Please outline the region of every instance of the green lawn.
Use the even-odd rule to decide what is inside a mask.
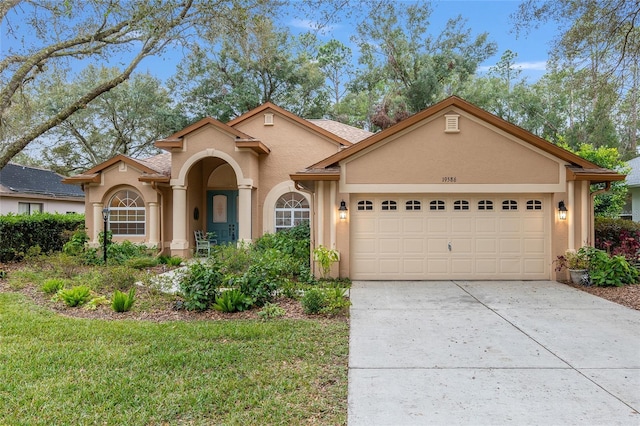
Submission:
[[[35,305],[22,295],[11,293],[0,293],[0,424],[59,425],[94,424],[116,425],[203,424],[246,425],[260,424],[346,424],[347,386],[348,323],[337,320],[275,320],[263,322],[249,320],[174,322],[110,321],[65,318]]]

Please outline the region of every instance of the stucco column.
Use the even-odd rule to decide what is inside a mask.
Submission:
[[[148,224],[149,228],[148,233],[148,246],[157,246],[159,242],[159,207],[157,202],[148,202],[149,214],[149,220]]]
[[[317,208],[317,224],[316,247],[324,244],[324,234],[325,214],[324,210],[325,206],[324,181],[319,181],[317,184],[317,189],[316,191],[318,203]]]
[[[99,234],[103,229],[103,221],[102,212],[104,204],[103,203],[93,202],[93,228],[91,245],[99,246]]]
[[[252,185],[239,185],[238,188],[239,193],[238,198],[239,198],[238,215],[238,242],[251,242],[252,238]]]
[[[575,196],[575,181],[568,181],[567,185],[568,199],[568,212],[567,216],[568,226],[568,250],[573,251],[575,250],[575,219],[576,215]]]
[[[581,205],[581,236],[580,240],[582,245],[587,245],[590,241],[593,246],[596,242],[591,240],[591,220],[593,213],[593,207],[591,203],[591,198],[589,192],[590,190],[588,182],[584,181],[580,185]]]
[[[172,187],[173,195],[173,239],[170,246],[171,250],[186,250],[188,247],[188,241],[186,237],[187,220],[186,215],[186,186],[177,185]]]

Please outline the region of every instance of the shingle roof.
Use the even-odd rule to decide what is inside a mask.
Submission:
[[[640,186],[640,157],[636,157],[636,158],[629,160],[627,163],[631,169],[629,173],[628,173],[626,177],[626,181],[629,186]]]
[[[160,175],[170,176],[171,170],[171,153],[162,153],[148,158],[136,160],[146,165],[150,168],[156,170]]]
[[[307,119],[312,123],[352,143],[356,143],[367,138],[373,134],[373,133],[362,129],[351,126],[350,125],[335,121],[326,119]]]
[[[84,198],[84,193],[80,187],[68,184],[62,183],[64,177],[49,170],[20,165],[12,163],[8,163],[4,168],[0,169],[0,184],[9,191],[15,193],[23,193],[43,195],[58,197],[73,197]]]

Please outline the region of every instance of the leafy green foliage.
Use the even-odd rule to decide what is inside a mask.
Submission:
[[[101,288],[114,288],[120,290],[128,289],[134,285],[138,278],[138,272],[130,267],[124,266],[110,266],[106,268],[101,277]]]
[[[132,287],[127,294],[118,290],[115,291],[112,300],[112,309],[116,312],[128,312],[132,307],[135,301],[135,289],[136,288]]]
[[[73,233],[77,230],[84,228],[84,215],[76,214],[61,214],[42,213],[31,215],[12,215],[0,216],[0,255],[0,261],[20,260],[24,257],[31,247],[39,246],[42,253],[48,253],[60,251]]]
[[[331,265],[339,260],[339,252],[334,249],[329,249],[321,245],[314,249],[314,260],[317,261],[321,268],[323,278],[327,278],[330,273]]]
[[[595,222],[595,247],[599,249],[604,250],[611,254],[624,256],[627,261],[633,264],[637,264],[640,259],[640,223],[628,220],[613,218],[596,217]]]
[[[345,290],[337,287],[329,288],[319,288],[315,287],[307,290],[301,300],[301,302],[303,309],[306,314],[317,314],[334,315],[342,313],[350,306],[350,301],[345,296]]]
[[[68,242],[64,244],[63,249],[63,253],[73,256],[78,256],[84,251],[86,242],[89,240],[89,236],[84,229],[74,232],[71,238]]]
[[[89,310],[95,310],[101,305],[108,304],[109,300],[104,296],[98,296],[93,298],[83,306],[84,309]]]
[[[274,303],[267,302],[263,307],[257,314],[261,320],[267,320],[275,318],[284,316],[286,313],[285,309],[279,306],[278,304]]]
[[[217,297],[213,307],[216,311],[231,313],[245,310],[251,307],[253,300],[237,289],[225,290],[221,295]]]
[[[124,265],[129,259],[134,258],[149,257],[153,255],[153,251],[143,244],[135,244],[126,240],[118,243],[109,243],[107,251],[109,264],[114,265],[112,264]]]
[[[169,265],[167,266],[173,267],[180,266],[183,260],[181,257],[175,256],[164,256],[164,255],[158,257],[158,263],[160,264]]]
[[[215,262],[197,262],[190,265],[186,274],[180,284],[180,291],[185,300],[184,303],[185,308],[189,310],[197,310],[202,311],[207,309],[215,300],[222,282],[223,276],[220,271],[220,265]]]
[[[44,293],[53,295],[64,288],[66,283],[64,279],[56,278],[50,278],[45,280],[42,284],[40,288]]]
[[[629,264],[623,256],[615,255],[610,257],[607,253],[601,250],[593,248],[589,248],[589,273],[592,283],[597,286],[622,286],[626,284],[637,284],[639,275],[638,270]]]
[[[147,256],[143,257],[137,257],[131,258],[126,260],[125,265],[128,267],[136,269],[142,269],[154,267],[158,264],[158,260],[155,258]]]
[[[259,250],[265,250],[271,248],[275,249],[284,254],[292,256],[298,262],[302,265],[309,267],[310,251],[310,229],[308,221],[290,229],[280,231],[276,233],[266,233],[255,242],[255,248]]]
[[[75,286],[69,289],[63,289],[58,292],[59,297],[64,301],[66,305],[70,307],[74,307],[82,305],[89,300],[91,291],[89,287],[82,285],[78,286]]]

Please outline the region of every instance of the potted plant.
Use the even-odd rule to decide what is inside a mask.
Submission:
[[[572,283],[583,284],[588,285],[590,281],[589,276],[590,259],[588,250],[584,247],[582,247],[576,251],[568,251],[563,255],[557,257],[556,262],[556,270],[560,271],[566,268],[569,272]]]

